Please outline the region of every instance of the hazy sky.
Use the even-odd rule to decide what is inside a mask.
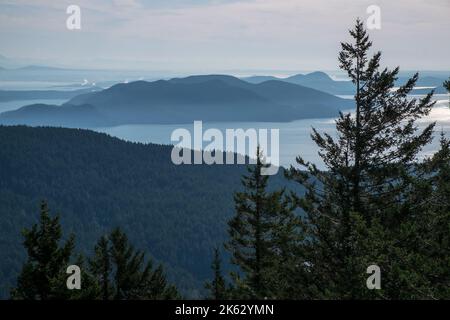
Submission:
[[[348,40],[347,29],[351,27],[358,16],[365,20],[368,16],[366,10],[369,5],[378,5],[381,9],[381,30],[370,30],[375,48],[383,50],[383,61],[389,66],[400,65],[403,70],[450,70],[450,0],[230,0],[57,0],[0,0],[0,54],[20,63],[91,68],[197,71],[250,70],[334,70],[338,68],[337,57],[341,41]],[[72,3],[81,7],[81,30],[67,30],[66,25],[66,7]]]

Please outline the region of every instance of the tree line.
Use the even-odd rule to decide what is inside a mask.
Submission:
[[[297,157],[298,166],[286,170],[286,177],[297,182],[306,188],[306,194],[300,196],[294,193],[268,192],[266,188],[268,178],[261,175],[262,156],[258,154],[258,163],[243,180],[245,191],[235,195],[236,214],[229,224],[229,240],[224,247],[232,253],[232,262],[239,267],[239,271],[231,275],[229,285],[224,285],[223,276],[219,276],[218,258],[214,260],[215,280],[207,287],[212,287],[211,294],[214,298],[295,299],[449,299],[450,294],[450,142],[442,133],[440,141],[440,149],[431,157],[420,159],[419,153],[433,138],[434,123],[420,130],[417,120],[429,114],[433,106],[432,92],[420,99],[409,99],[408,95],[418,79],[418,73],[397,90],[394,86],[400,68],[380,70],[381,52],[368,57],[372,43],[360,20],[350,32],[353,43],[343,43],[339,58],[340,65],[356,87],[354,115],[341,113],[336,121],[337,137],[313,129],[312,138],[319,148],[319,154],[327,169],[321,170],[314,164]],[[367,283],[367,268],[374,265],[380,272],[381,286],[375,290],[369,290]]]
[[[162,266],[154,267],[151,259],[146,259],[144,252],[135,249],[129,242],[126,234],[118,228],[113,230],[110,234],[101,237],[95,246],[94,255],[88,259],[81,255],[74,256],[75,237],[71,234],[66,241],[62,242],[62,232],[58,216],[51,217],[46,203],[41,203],[40,221],[31,228],[23,230],[24,242],[28,257],[17,280],[17,285],[11,292],[11,299],[45,300],[50,299],[99,299],[103,300],[146,299],[174,299],[180,296],[175,287],[168,284]],[[66,269],[73,262],[81,271],[82,287],[77,290],[68,290]]]
[[[222,269],[223,250],[215,247],[212,267],[214,278],[205,285],[210,299],[449,299],[450,294],[450,140],[441,134],[439,150],[431,156],[422,158],[418,155],[433,139],[434,123],[420,129],[417,121],[429,114],[433,106],[432,92],[420,99],[408,97],[418,79],[417,73],[400,88],[394,86],[400,69],[380,68],[381,52],[369,56],[372,43],[360,20],[350,32],[353,42],[343,43],[339,58],[340,65],[356,87],[355,113],[341,113],[336,122],[337,136],[312,130],[312,138],[318,147],[325,170],[297,156],[297,165],[285,171],[286,178],[296,182],[307,190],[302,195],[282,189],[273,191],[268,189],[269,176],[260,174],[266,166],[263,151],[258,149],[256,164],[248,167],[248,173],[242,177],[243,190],[234,194],[235,214],[228,224],[228,241],[223,245],[235,267],[228,275]],[[126,235],[119,228],[99,239],[92,257],[77,256],[76,263],[83,271],[83,290],[67,290],[65,268],[73,256],[74,240],[72,236],[61,245],[61,230],[58,219],[50,217],[47,207],[42,204],[40,224],[24,231],[24,245],[29,255],[10,297],[20,299],[175,299],[181,297],[174,286],[168,284],[161,266],[154,268],[151,261],[129,243]],[[376,265],[380,269],[381,287],[372,290],[367,287],[367,267]],[[444,85],[450,92],[448,80]]]

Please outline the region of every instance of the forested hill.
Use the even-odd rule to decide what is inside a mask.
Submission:
[[[221,244],[226,235],[226,222],[233,214],[233,191],[240,189],[240,176],[247,171],[243,165],[173,165],[170,158],[171,146],[137,144],[123,141],[106,135],[86,130],[55,128],[35,128],[20,126],[8,127],[0,126],[0,275],[1,297],[6,298],[24,261],[25,252],[22,246],[21,230],[37,222],[40,201],[46,198],[53,213],[60,213],[65,235],[75,232],[78,250],[88,254],[100,236],[117,226],[122,227],[134,244],[165,264],[169,275],[186,295],[194,297],[203,286],[203,281],[210,276],[210,266],[213,246]],[[279,175],[270,179],[275,187],[286,183],[280,170]]]
[[[269,81],[258,84],[252,84],[231,76],[221,75],[204,75],[178,79],[153,81],[154,82],[140,81],[118,84],[99,92],[92,92],[76,96],[58,108],[46,105],[33,105],[0,114],[0,123],[10,125],[18,124],[92,128],[96,126],[107,126],[123,124],[166,124],[191,123],[196,120],[225,122],[223,121],[246,121],[255,122],[290,121],[309,118],[328,118],[338,116],[339,112],[354,107],[354,101],[340,98],[324,92],[294,84],[281,81]]]

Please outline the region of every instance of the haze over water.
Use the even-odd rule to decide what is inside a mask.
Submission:
[[[316,164],[320,167],[323,167],[323,163],[317,153],[318,151],[317,147],[310,137],[313,126],[320,132],[326,132],[334,136],[336,134],[335,123],[335,119],[329,118],[323,119],[307,119],[297,120],[290,122],[203,122],[203,132],[209,128],[215,128],[220,130],[225,137],[225,129],[236,129],[241,128],[245,130],[250,128],[259,129],[280,129],[280,165],[285,166],[295,165],[295,159],[299,154],[306,160]],[[112,127],[96,128],[94,130],[106,133],[119,138],[129,141],[145,143],[174,144],[170,141],[171,133],[178,128],[187,128],[193,136],[193,124],[165,125],[145,124],[143,125],[124,125]],[[430,145],[426,146],[421,154],[422,157],[432,154],[438,149],[439,143],[439,135],[441,131],[450,136],[450,110],[446,95],[435,95],[436,104],[428,117],[419,120],[419,127],[422,129],[432,122],[436,122],[435,137]],[[205,148],[209,143],[204,143]]]

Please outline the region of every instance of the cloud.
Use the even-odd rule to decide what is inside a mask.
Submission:
[[[212,0],[155,0],[151,1],[137,0],[67,0],[57,1],[5,0],[0,5],[0,31],[8,55],[16,55],[20,52],[33,52],[36,48],[25,50],[30,46],[36,45],[34,38],[41,38],[39,55],[55,57],[64,53],[66,61],[77,61],[85,50],[94,59],[117,59],[123,61],[148,61],[147,67],[158,66],[179,68],[188,66],[214,68],[242,68],[246,67],[259,68],[321,69],[336,68],[336,56],[340,42],[348,37],[347,30],[358,16],[364,19],[368,5],[375,4],[381,6],[382,26],[381,31],[370,31],[376,46],[383,49],[387,64],[401,62],[408,68],[450,68],[448,59],[450,44],[442,39],[444,30],[450,30],[449,4],[448,0],[282,0],[242,0],[238,1]],[[82,8],[82,30],[76,34],[65,29],[65,7],[75,2]],[[28,44],[18,42],[18,36],[29,40]]]

